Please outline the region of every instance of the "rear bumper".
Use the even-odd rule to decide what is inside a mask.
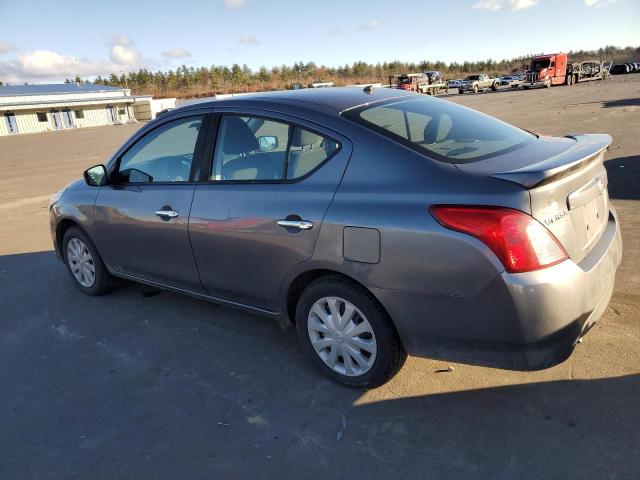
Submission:
[[[577,342],[601,317],[607,306],[612,294],[616,270],[621,260],[622,250],[621,236],[616,216],[612,210],[605,232],[589,255],[579,265],[570,260],[543,270],[521,274],[501,273],[474,295],[462,297],[372,289],[391,316],[408,352],[413,355],[518,370],[535,370],[549,367],[564,361],[571,353]]]

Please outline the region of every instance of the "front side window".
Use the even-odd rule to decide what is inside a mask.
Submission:
[[[311,131],[284,122],[249,116],[223,115],[220,123],[211,173],[209,179],[215,181],[280,181],[301,178],[314,170],[338,150],[339,144],[335,141]]]
[[[413,98],[408,100],[393,101],[358,108],[344,112],[343,116],[404,144],[433,158],[451,163],[466,163],[491,157],[523,146],[537,138],[531,134],[487,115],[446,101],[438,101],[431,99]]]
[[[202,124],[202,115],[175,120],[164,124],[148,133],[140,139],[121,157],[118,170],[119,179],[125,183],[180,182],[189,181],[192,163],[199,132]]]

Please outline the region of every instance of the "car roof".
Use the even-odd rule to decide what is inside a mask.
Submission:
[[[337,114],[353,108],[376,102],[398,98],[413,96],[417,94],[400,90],[381,87],[368,89],[361,87],[330,87],[332,88],[291,90],[270,92],[263,92],[237,96],[229,98],[198,101],[193,102],[180,108],[194,108],[224,106],[267,107],[276,104],[294,105],[309,110],[325,113],[332,113]]]

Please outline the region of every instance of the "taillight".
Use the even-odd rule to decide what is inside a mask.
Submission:
[[[548,267],[561,262],[568,258],[567,253],[552,233],[534,218],[520,211],[507,208],[491,207],[444,206],[435,206],[431,208],[432,214],[444,227],[471,235],[478,238],[488,246],[502,262],[508,272],[517,273],[536,270]]]

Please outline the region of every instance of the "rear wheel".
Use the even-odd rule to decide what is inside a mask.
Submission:
[[[387,314],[371,293],[362,287],[341,277],[335,276],[327,276],[314,281],[303,292],[296,307],[296,326],[299,339],[304,350],[324,375],[335,381],[352,387],[371,388],[384,384],[396,374],[405,362],[407,356],[396,331]]]
[[[464,90],[462,89],[460,89],[458,90],[459,94],[464,94]]]
[[[550,78],[547,78],[545,81],[545,85],[544,83],[545,88],[550,88],[552,86],[552,82]]]
[[[90,238],[78,227],[71,227],[66,232],[63,238],[62,249],[63,257],[68,271],[74,283],[80,290],[89,295],[101,295],[113,289],[116,284],[116,280],[107,270],[98,252]]]

